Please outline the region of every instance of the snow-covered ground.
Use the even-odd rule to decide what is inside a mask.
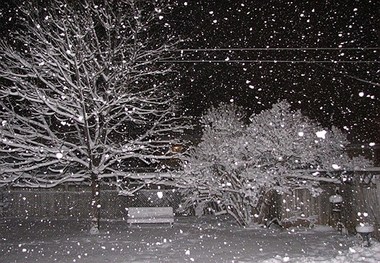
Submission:
[[[230,221],[226,220],[220,222],[212,218],[194,218],[177,218],[173,228],[163,225],[149,225],[128,227],[127,223],[119,221],[102,223],[103,229],[101,235],[89,235],[85,222],[69,221],[21,221],[8,219],[0,221],[0,262],[89,262],[93,263],[104,262],[204,262],[264,262],[268,263],[289,262],[380,262],[380,244],[373,240],[371,248],[361,247],[359,239],[355,236],[342,236],[331,228],[317,225],[314,229],[281,229],[239,228]]]

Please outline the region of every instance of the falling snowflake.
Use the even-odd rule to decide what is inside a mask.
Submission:
[[[324,130],[316,132],[316,136],[319,138],[325,139],[326,133],[328,133]]]
[[[341,168],[340,166],[336,164],[332,164],[332,168],[336,170],[342,169]]]

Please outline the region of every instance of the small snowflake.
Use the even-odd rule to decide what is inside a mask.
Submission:
[[[320,131],[316,132],[316,136],[319,138],[325,139],[325,137],[327,133],[325,130]]]

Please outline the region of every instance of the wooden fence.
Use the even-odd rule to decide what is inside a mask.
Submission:
[[[91,191],[67,191],[47,189],[30,190],[26,189],[19,190],[15,189],[7,192],[6,197],[8,204],[7,210],[3,211],[3,216],[7,217],[22,218],[37,218],[62,219],[67,218],[88,219],[90,214],[91,195]],[[103,218],[112,219],[121,218],[125,216],[123,212],[123,200],[119,198],[116,191],[105,190],[101,194],[101,203],[102,207],[101,212]]]
[[[7,206],[0,216],[12,218],[57,219],[65,219],[69,218],[82,219],[90,219],[91,189],[75,188],[69,189],[14,189],[6,191],[2,193],[3,199]],[[121,220],[125,219],[127,214],[126,208],[130,206],[171,206],[175,208],[179,203],[179,193],[172,190],[141,190],[133,197],[119,196],[117,190],[100,190],[101,219]]]
[[[367,223],[374,224],[375,228],[374,236],[376,236],[380,241],[380,183],[365,186],[351,185],[347,185],[342,187],[343,193],[342,195],[344,200],[343,204],[342,215],[343,221],[345,225],[349,230],[353,231],[356,225],[360,223]]]
[[[67,218],[88,219],[90,212],[91,193],[89,188],[68,188],[64,189],[14,189],[2,192],[2,201],[4,208],[0,216],[14,218],[36,218],[59,219]],[[334,225],[333,215],[329,197],[335,193],[336,185],[323,185],[324,192],[319,197],[313,197],[307,190],[297,190],[291,195],[280,196],[276,203],[277,214],[281,221],[289,225],[304,225],[310,223],[328,225]],[[340,193],[343,197],[343,207],[340,217],[342,222],[352,234],[356,225],[361,222],[368,222],[374,224],[376,230],[374,234],[379,240],[380,216],[380,184],[365,185],[340,185]],[[119,196],[117,190],[102,190],[100,194],[101,202],[101,218],[123,220],[126,216],[126,208],[130,206],[170,206],[177,208],[181,199],[179,192],[172,190],[142,190],[134,197]]]
[[[307,190],[296,190],[293,194],[281,196],[278,202],[279,216],[282,222],[289,225],[304,225],[310,223],[335,226],[337,221],[336,214],[332,210],[332,206],[328,198],[335,193],[336,185],[322,185],[324,192],[320,195],[314,198]],[[339,186],[339,193],[343,198],[342,209],[338,216],[340,220],[350,233],[355,233],[355,226],[361,223],[369,223],[374,224],[375,228],[374,236],[380,240],[380,183],[368,185],[352,185],[348,184]]]
[[[330,223],[330,210],[329,197],[333,192],[335,188],[329,185],[325,185],[323,188],[323,193],[317,197],[313,197],[310,192],[304,189],[295,190],[292,194],[287,195],[283,195],[279,197],[279,201],[277,201],[279,209],[278,213],[280,218],[283,223],[288,226],[299,225],[310,225],[314,224],[329,225]]]

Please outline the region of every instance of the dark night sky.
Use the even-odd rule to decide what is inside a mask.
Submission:
[[[286,99],[309,116],[316,119],[324,125],[335,124],[342,128],[346,126],[353,135],[359,135],[365,140],[380,140],[380,86],[370,85],[353,77],[380,84],[380,63],[361,63],[357,61],[380,61],[380,1],[254,1],[236,0],[232,1],[214,0],[204,1],[177,1],[179,5],[173,17],[167,19],[180,36],[189,40],[183,44],[183,48],[266,48],[295,48],[299,47],[320,48],[334,48],[377,47],[377,50],[303,50],[231,51],[185,52],[183,60],[196,59],[239,60],[243,59],[258,60],[280,60],[293,61],[298,60],[319,61],[324,60],[355,61],[355,63],[244,63],[185,63],[179,64],[181,75],[180,85],[186,95],[185,106],[191,115],[197,115],[212,104],[231,101],[246,108],[248,112],[259,112],[280,99]]]
[[[233,0],[169,0],[175,4],[174,13],[165,16],[163,22],[170,24],[176,35],[187,40],[179,47],[184,49],[211,48],[290,48],[285,50],[221,51],[184,52],[178,60],[264,60],[270,62],[240,63],[175,63],[180,73],[176,83],[184,94],[183,106],[187,114],[199,116],[207,107],[223,102],[233,101],[246,109],[248,113],[259,112],[280,99],[286,99],[293,104],[295,108],[301,108],[305,114],[320,121],[324,125],[335,124],[342,128],[346,125],[351,135],[367,140],[380,142],[380,86],[370,85],[364,81],[380,83],[380,63],[361,63],[357,61],[380,61],[380,1],[376,0],[319,1]],[[4,29],[12,27],[13,20],[9,20],[9,7],[20,1],[4,0],[0,19]],[[318,60],[355,61],[355,63],[273,63],[274,60],[298,61],[302,60],[313,61]],[[351,50],[291,50],[298,47],[319,48],[363,48],[376,47],[379,49]]]

